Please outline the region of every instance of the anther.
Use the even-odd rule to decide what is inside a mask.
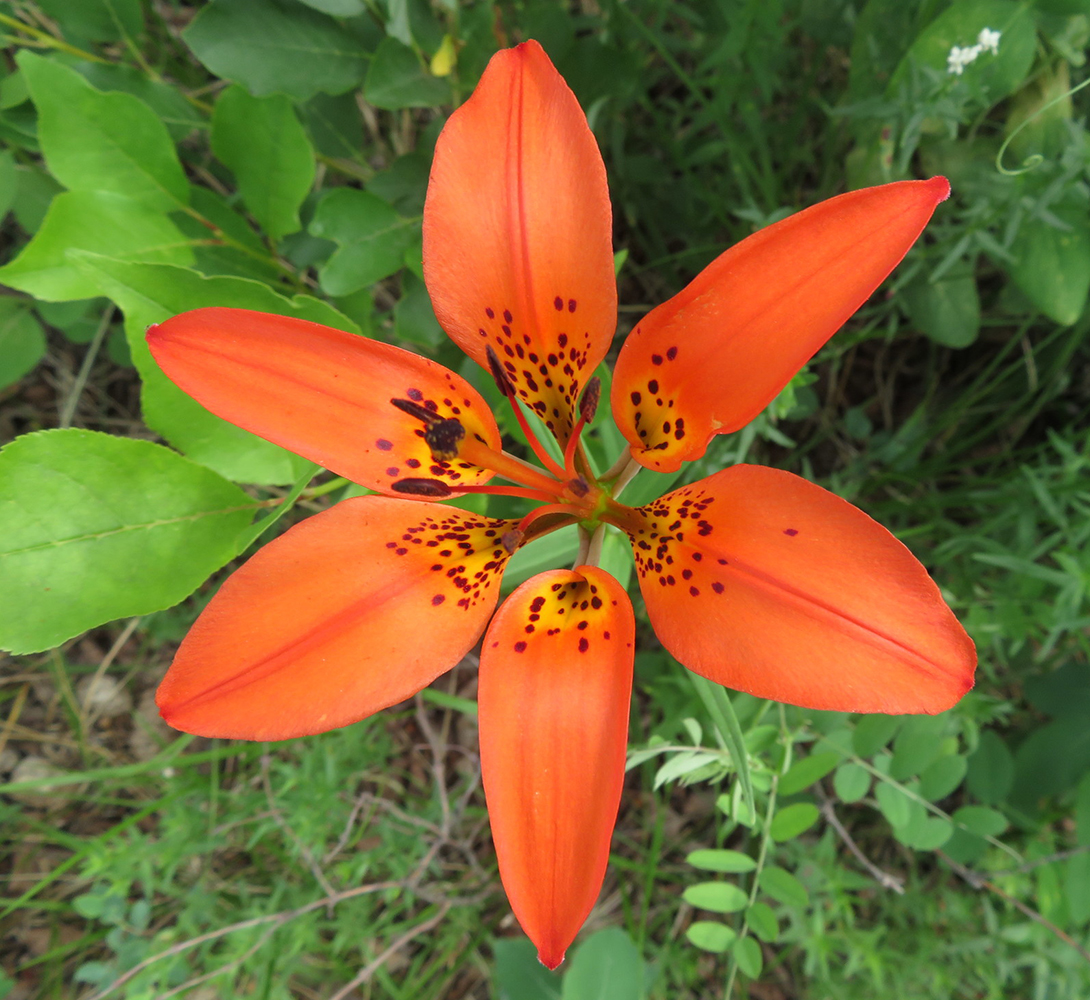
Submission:
[[[577,497],[581,498],[586,496],[590,492],[590,487],[587,481],[582,475],[578,475],[567,482],[566,484],[569,490]]]
[[[396,492],[409,495],[440,498],[445,498],[453,495],[453,491],[442,481],[433,479],[413,478],[407,478],[393,482],[391,488]]]
[[[513,554],[522,542],[524,535],[522,531],[515,529],[504,533],[501,538],[501,543],[508,554]]]
[[[436,461],[448,461],[457,457],[459,453],[459,444],[465,437],[465,428],[457,418],[440,418],[425,429],[424,436],[425,441],[431,450],[432,456]]]
[[[491,373],[499,390],[505,397],[512,399],[516,393],[495,351],[490,345],[486,345],[486,353]]]
[[[601,392],[601,381],[596,375],[588,381],[581,398],[579,405],[580,416],[584,422],[590,423],[593,419],[600,400]]]
[[[434,424],[443,419],[435,412],[409,400],[396,398],[389,400],[391,404],[403,412],[415,418],[428,425]]]

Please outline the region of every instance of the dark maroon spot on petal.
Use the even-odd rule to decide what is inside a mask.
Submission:
[[[638,391],[634,391],[630,393],[630,397],[632,404],[637,406],[641,403],[642,399],[641,395]]]
[[[406,395],[412,400],[416,402],[421,402],[424,398],[423,394],[419,389],[411,388],[406,391]]]
[[[509,324],[512,322],[513,318],[512,314],[509,310],[505,309],[503,312],[503,317],[506,323]]]
[[[652,354],[651,359],[653,365],[660,366],[663,362],[663,357],[658,354]],[[656,392],[657,390],[651,390]]]
[[[524,652],[527,647],[527,643],[524,641],[520,641],[514,644],[514,651],[518,653]]]
[[[678,350],[675,345],[667,350],[666,355],[667,359],[672,361],[676,358]]]
[[[375,443],[377,448],[384,451],[389,451],[393,449],[393,444],[391,441],[384,439],[378,439]]]
[[[580,630],[585,630],[588,626],[588,621],[584,620],[577,623],[577,628]]]
[[[573,298],[568,301],[568,311],[572,313],[576,311],[577,303]]]
[[[586,652],[589,647],[589,641],[584,637],[579,639],[578,648],[580,652]]]
[[[388,467],[386,471],[386,475],[393,477],[399,475],[399,467]]]
[[[689,591],[691,596],[695,597],[699,596],[700,592],[698,588],[694,586],[690,586]]]
[[[495,313],[491,307],[486,307],[485,312],[489,319],[493,319],[495,317]]]
[[[717,581],[712,583],[712,588],[715,593],[720,594],[724,593],[724,585],[720,582]]]
[[[603,633],[603,638],[607,640],[611,640],[611,634],[608,630]]]
[[[445,595],[438,594],[432,597],[431,602],[433,606],[437,606],[442,604],[446,600]]]
[[[564,307],[563,299],[558,295],[554,300],[554,306],[557,311],[562,311]]]
[[[535,630],[535,626],[532,624],[528,624],[524,630],[527,634],[532,634]]]
[[[727,560],[723,558],[719,558],[717,561],[719,565],[724,565],[724,566],[729,564]]]
[[[659,390],[659,385],[657,381],[653,379],[648,382],[648,390],[653,394],[657,394]]]
[[[798,530],[793,528],[789,528],[784,530],[784,534],[792,537],[798,535]]]
[[[410,468],[415,469],[420,467],[420,461],[414,458],[406,459],[406,465]]]

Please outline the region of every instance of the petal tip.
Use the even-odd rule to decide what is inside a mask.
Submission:
[[[940,175],[929,179],[926,183],[930,186],[936,197],[936,205],[947,200],[950,196],[951,192],[951,187],[947,178]]]
[[[566,954],[564,950],[548,949],[538,949],[538,959],[541,964],[547,968],[550,972],[554,972],[564,961]]]

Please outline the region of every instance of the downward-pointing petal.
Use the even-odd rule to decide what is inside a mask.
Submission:
[[[486,795],[502,880],[517,918],[548,968],[556,968],[596,900],[603,880],[623,779],[633,662],[634,618],[627,594],[612,576],[599,569],[585,566],[573,571],[556,570],[536,576],[517,589],[500,609],[486,635],[482,648],[479,691],[481,758]]]
[[[171,380],[213,413],[371,489],[391,493],[391,483],[404,478],[441,479],[457,495],[457,486],[486,482],[492,474],[461,461],[435,462],[423,436],[422,425],[391,405],[391,398],[407,398],[445,417],[457,417],[467,432],[496,449],[501,438],[488,405],[464,379],[435,362],[384,343],[298,319],[240,309],[206,308],[184,313],[148,330],[147,341],[156,360]]]
[[[628,338],[620,353],[611,387],[614,416],[640,464],[661,471],[674,471],[685,461],[701,457],[711,436],[740,429],[759,413],[806,362],[864,302],[904,256],[950,188],[944,177],[923,181],[908,181],[852,192],[821,203],[762,230],[722,254],[677,295],[648,314]]]
[[[451,116],[437,143],[424,214],[424,271],[435,312],[446,331],[470,356],[487,369],[486,346],[495,349],[515,389],[565,444],[571,428],[578,394],[608,350],[616,322],[616,291],[611,244],[611,212],[603,162],[578,102],[539,45],[532,41],[494,55],[471,98]]]
[[[499,539],[515,522],[488,520],[447,506],[377,497],[350,499],[299,524],[261,550],[228,579],[189,632],[157,694],[157,703],[166,721],[181,730],[207,736],[267,740],[301,736],[347,725],[412,695],[459,660],[475,644],[497,601],[499,579],[508,554]]]
[[[664,645],[682,664],[718,683],[764,697],[818,709],[894,713],[936,713],[951,707],[972,685],[976,650],[918,560],[891,534],[848,502],[794,475],[761,466],[735,466],[640,508],[647,522],[633,537],[640,583],[652,624]]]

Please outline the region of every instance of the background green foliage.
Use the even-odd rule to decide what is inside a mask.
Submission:
[[[1090,994],[1090,383],[1087,379],[1090,271],[1090,145],[1085,127],[1090,0],[509,0],[210,0],[2,0],[0,22],[8,48],[0,81],[0,208],[5,214],[0,311],[0,648],[0,725],[0,819],[4,832],[0,997],[330,996],[616,1000],[747,995],[766,998],[1085,997]],[[732,696],[687,675],[645,633],[638,659],[629,779],[602,901],[559,975],[540,968],[499,893],[479,788],[472,662],[464,663],[412,706],[321,737],[270,746],[209,744],[162,728],[149,699],[174,647],[211,591],[203,581],[271,531],[358,489],[206,413],[162,376],[143,344],[147,325],[213,303],[298,316],[415,348],[487,386],[438,328],[421,278],[420,221],[432,147],[448,112],[468,95],[494,50],[531,36],[540,40],[583,102],[606,160],[614,203],[622,309],[619,336],[729,244],[790,212],[851,187],[943,172],[955,191],[891,281],[759,418],[686,472],[693,479],[737,460],[762,460],[820,480],[896,530],[930,567],[982,653],[977,689],[943,717],[902,719],[807,712]],[[556,535],[513,560],[509,583],[570,557]],[[950,48],[972,46],[983,28],[1001,32],[1000,48],[949,74]],[[609,465],[622,443],[603,412],[588,439],[593,460]],[[633,501],[654,497],[678,479],[644,473],[632,486]],[[605,563],[624,581],[631,570],[625,546],[607,540]]]

